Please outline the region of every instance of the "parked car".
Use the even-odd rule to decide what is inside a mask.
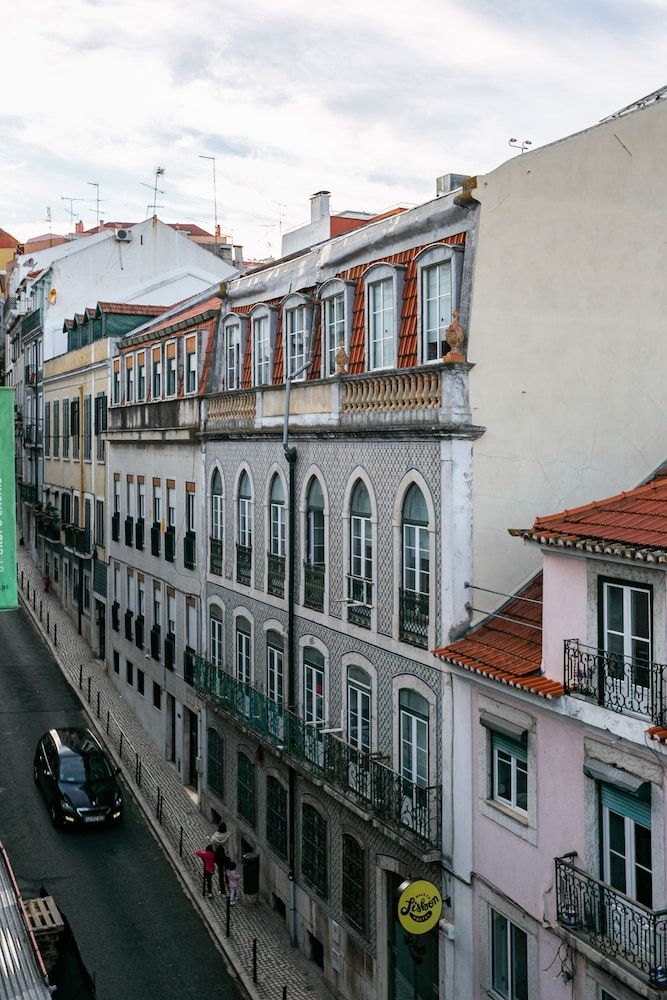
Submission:
[[[120,821],[123,813],[123,797],[116,778],[118,769],[113,766],[95,735],[87,728],[57,728],[45,733],[38,742],[34,760],[34,780],[41,790],[49,807],[51,821],[55,827],[80,826],[98,824],[112,824]]]

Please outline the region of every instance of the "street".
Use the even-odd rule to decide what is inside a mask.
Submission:
[[[25,613],[21,610],[0,614],[0,758],[3,762],[0,780],[0,838],[8,851],[23,897],[38,896],[42,885],[66,914],[88,970],[95,978],[98,1000],[158,998],[162,1000],[196,998],[235,1000],[240,996],[225,969],[224,962],[139,813],[130,794],[124,785],[125,817],[119,829],[61,832],[51,826],[45,801],[33,783],[32,769],[35,746],[43,732],[55,726],[80,726],[89,724],[75,695]]]

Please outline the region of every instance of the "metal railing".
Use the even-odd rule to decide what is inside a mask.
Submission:
[[[32,332],[40,327],[42,322],[42,312],[41,307],[38,307],[24,317],[21,322],[21,335],[24,336]]]
[[[209,542],[209,569],[210,573],[218,576],[222,576],[223,568],[223,543],[221,539],[210,537]]]
[[[24,502],[29,504],[33,504],[36,502],[37,492],[35,485],[31,483],[21,483],[21,497]]]
[[[268,593],[281,598],[284,597],[285,585],[285,557],[267,551],[267,587]]]
[[[78,553],[82,555],[88,555],[91,551],[91,534],[89,529],[79,527],[72,525],[65,525],[65,546],[73,549]]]
[[[429,595],[401,589],[399,591],[399,638],[403,641],[419,647],[426,648],[428,644],[429,604]]]
[[[667,665],[645,660],[633,659],[580,644],[579,640],[571,639],[564,642],[564,677],[566,693],[589,697],[604,707],[616,712],[641,715],[649,718],[657,725],[666,725]]]
[[[304,606],[314,610],[323,611],[324,605],[325,573],[325,566],[304,562]]]
[[[373,582],[369,579],[348,574],[348,597],[347,620],[352,623],[364,628],[370,629]]]
[[[196,533],[189,530],[185,532],[184,539],[184,566],[188,569],[194,569],[196,564]]]
[[[420,844],[439,845],[440,827],[440,786],[423,786],[407,779],[366,751],[355,747],[331,733],[323,733],[280,704],[272,700],[263,692],[239,681],[226,671],[195,654],[194,659],[194,685],[198,693],[235,719],[282,755],[290,758],[374,815],[377,819],[409,839]]]
[[[236,543],[236,578],[238,583],[249,586],[251,582],[252,550],[252,546],[246,546]]]
[[[650,986],[664,988],[667,984],[667,910],[651,910],[611,886],[576,868],[569,858],[555,858],[557,919],[562,926],[577,936],[584,938],[595,949],[610,958],[630,966],[640,974]]]

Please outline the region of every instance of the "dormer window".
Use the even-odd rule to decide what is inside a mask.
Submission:
[[[312,308],[302,295],[291,295],[283,303],[284,336],[286,367],[286,378],[305,379],[305,368],[308,360],[310,347],[309,338],[312,315]]]
[[[227,390],[233,390],[241,388],[245,348],[245,319],[239,315],[231,314],[225,318],[223,325],[224,351],[224,385]]]
[[[322,373],[325,378],[336,374],[336,352],[342,345],[348,355],[349,349],[351,322],[355,283],[336,279],[324,283],[321,289],[323,345],[322,356],[323,369]]]
[[[377,264],[370,267],[365,273],[366,296],[367,369],[374,370],[394,367],[396,363],[398,336],[400,325],[404,268],[386,264]]]
[[[420,253],[416,259],[418,269],[419,319],[419,338],[420,364],[440,360],[448,350],[445,338],[446,331],[452,320],[452,311],[460,307],[460,294],[463,253],[462,247],[439,244],[428,248]]]
[[[272,376],[271,366],[277,318],[276,310],[264,305],[260,305],[252,310],[251,319],[253,371],[253,384],[257,386],[270,384]]]

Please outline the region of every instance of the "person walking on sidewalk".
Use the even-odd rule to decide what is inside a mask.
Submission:
[[[228,863],[231,859],[229,851],[229,843],[231,835],[227,830],[225,822],[221,822],[212,837],[211,842],[214,851],[219,878],[220,892],[224,897],[227,892],[226,868]]]
[[[228,862],[227,877],[229,888],[231,905],[235,905],[238,899],[241,878],[240,873],[237,869],[234,861]]]
[[[203,874],[203,895],[208,894],[208,899],[212,898],[212,880],[215,869],[215,854],[212,846],[210,843],[204,851],[196,851],[196,856],[202,858],[204,867]]]

